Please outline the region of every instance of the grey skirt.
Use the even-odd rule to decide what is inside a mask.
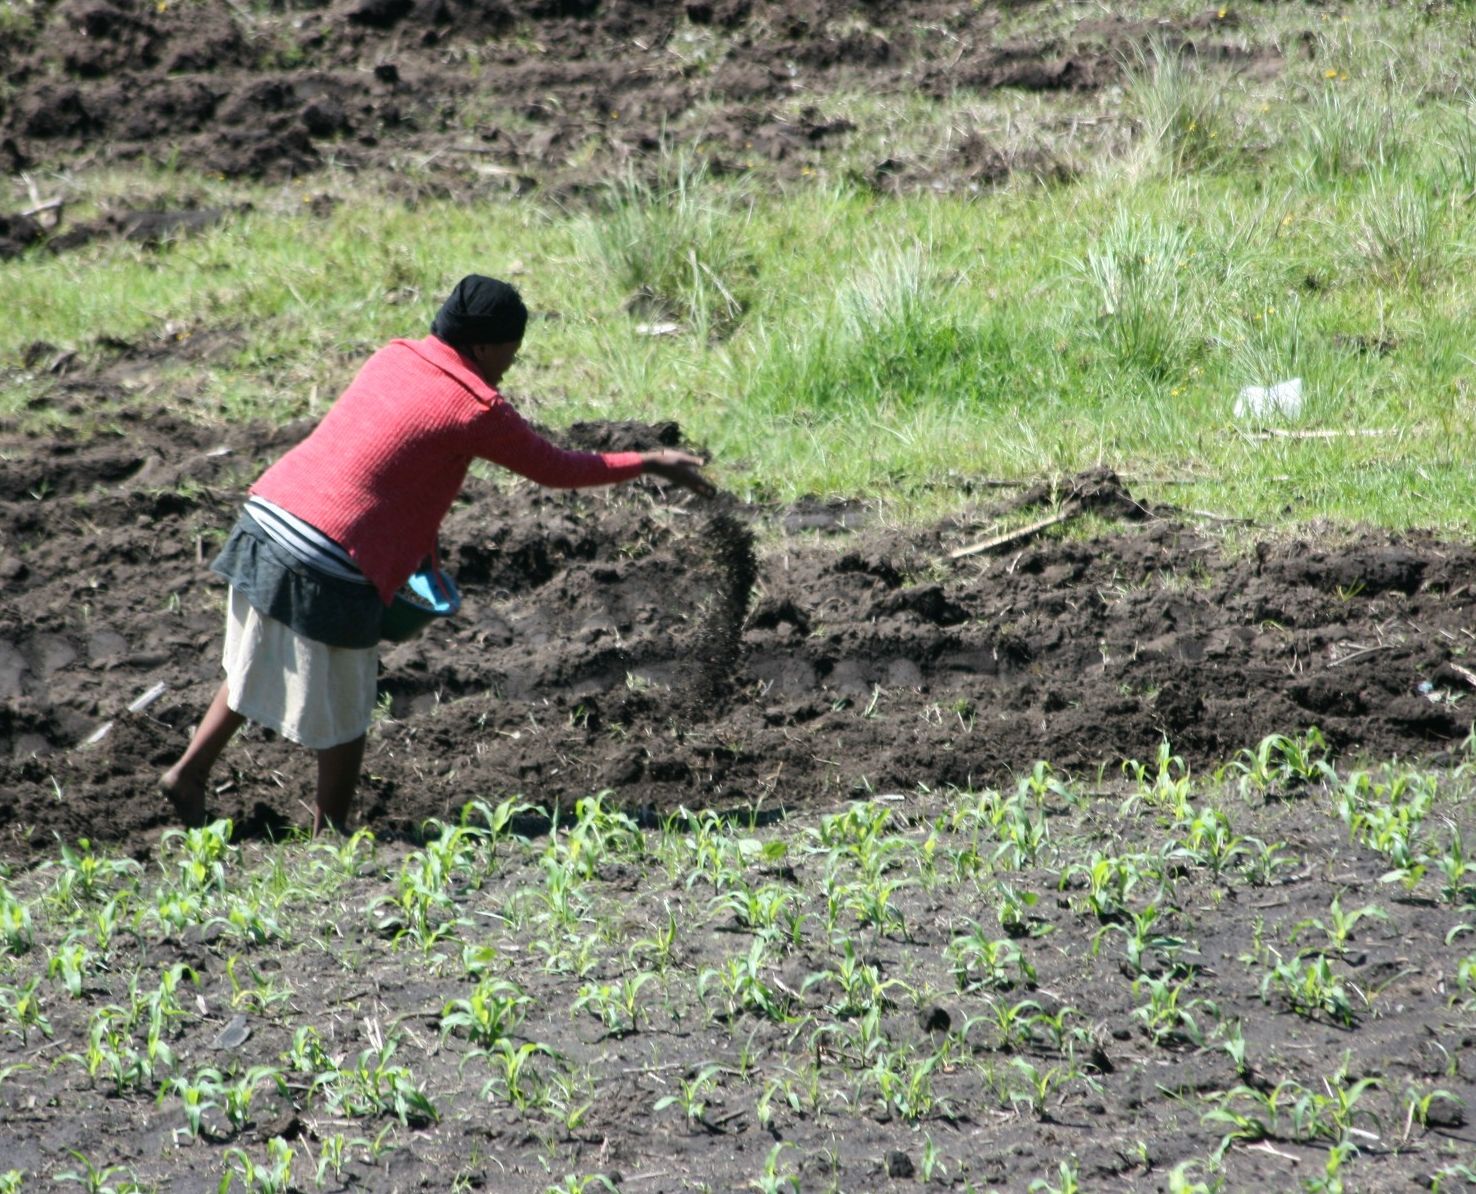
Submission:
[[[210,569],[227,580],[258,612],[284,624],[300,636],[332,647],[361,648],[377,645],[385,608],[374,586],[330,576],[308,566],[268,536],[251,516],[243,511]]]

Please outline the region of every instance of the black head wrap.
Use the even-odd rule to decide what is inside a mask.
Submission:
[[[440,308],[431,326],[432,335],[462,350],[476,345],[515,343],[523,338],[528,316],[527,309],[515,288],[503,281],[479,275],[468,275],[460,281]]]

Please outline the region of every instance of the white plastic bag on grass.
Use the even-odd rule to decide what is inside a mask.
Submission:
[[[1251,419],[1264,420],[1274,418],[1296,419],[1301,415],[1303,406],[1301,378],[1292,378],[1267,387],[1257,386],[1246,386],[1241,390],[1234,407],[1234,414],[1237,419]]]

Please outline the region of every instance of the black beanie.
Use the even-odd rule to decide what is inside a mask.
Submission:
[[[527,309],[515,288],[503,281],[479,275],[468,275],[460,281],[438,311],[430,330],[433,335],[460,350],[477,345],[515,343],[523,338],[528,316]]]

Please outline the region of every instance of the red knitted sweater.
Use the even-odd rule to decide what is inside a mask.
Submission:
[[[270,467],[250,490],[316,527],[344,547],[386,603],[434,547],[437,530],[461,487],[472,458],[483,457],[549,487],[573,488],[607,484],[634,477],[642,471],[638,452],[592,453],[564,451],[538,435],[458,351],[432,335],[418,341],[394,340],[374,354],[310,435]]]

